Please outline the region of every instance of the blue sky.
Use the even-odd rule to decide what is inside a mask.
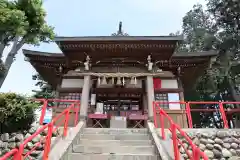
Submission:
[[[55,31],[58,36],[107,36],[117,31],[119,21],[123,21],[123,30],[133,36],[152,36],[167,35],[170,33],[181,29],[182,22],[182,18],[192,7],[195,3],[204,3],[204,0],[45,0],[44,7],[48,14],[46,19],[49,24],[55,27]],[[36,73],[33,67],[28,62],[24,61],[24,57],[21,51],[20,51],[16,58],[16,60],[12,66],[8,75],[0,91],[3,92],[15,92],[25,94],[31,94],[32,90],[37,88],[33,85],[36,83],[32,80],[32,75]],[[39,47],[26,45],[22,48],[48,52],[61,52],[55,43],[50,44],[41,44]],[[8,49],[4,52],[7,53]]]

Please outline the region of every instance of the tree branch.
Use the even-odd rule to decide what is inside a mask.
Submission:
[[[21,48],[25,43],[25,38],[22,38],[19,42],[16,47],[16,51],[20,50]]]
[[[10,56],[14,58],[18,52],[24,44],[25,43],[25,39],[23,37],[19,42],[19,37],[15,37],[13,43],[13,45],[10,51],[7,56],[8,58]],[[9,63],[5,62],[8,60],[6,59],[4,63],[7,69],[9,66],[6,65]]]
[[[14,53],[15,52],[18,41],[18,38],[20,37],[15,37],[13,40],[13,45],[9,53],[10,54]]]

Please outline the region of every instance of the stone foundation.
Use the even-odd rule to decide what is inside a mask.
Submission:
[[[231,130],[223,129],[219,130],[215,129],[185,129],[186,132],[196,145],[208,156],[210,160],[240,160],[240,130]],[[182,141],[185,148],[188,148],[190,153],[192,153],[191,148],[186,140],[182,136],[178,136]],[[183,158],[186,160],[190,159],[189,158],[186,153],[182,146],[179,146],[180,153],[181,153]]]
[[[11,150],[15,148],[18,148],[20,144],[22,144],[24,141],[26,139],[36,132],[36,131],[42,127],[37,125],[35,126],[34,126],[30,129],[26,131],[14,133],[6,133],[0,134],[0,157],[2,156]],[[32,160],[41,159],[42,154],[44,149],[45,139],[45,138],[47,134],[47,130],[44,130],[42,133],[36,136],[29,142],[25,145],[24,152],[25,153],[29,152],[31,150],[37,145],[36,149],[27,157]],[[56,138],[59,134],[62,134],[62,128],[60,128],[55,132],[53,133],[52,138],[52,145],[54,145]],[[44,140],[41,141],[42,137]],[[41,142],[41,144],[37,144],[40,142]]]

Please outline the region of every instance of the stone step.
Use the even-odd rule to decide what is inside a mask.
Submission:
[[[87,154],[75,153],[71,153],[68,155],[68,159],[71,160],[157,160],[157,156],[156,155],[140,154],[141,155],[137,154],[138,155],[134,154]]]
[[[73,147],[73,152],[76,153],[91,153],[95,154],[108,153],[112,153],[121,154],[125,153],[132,154],[154,154],[154,147],[152,146],[114,146],[108,145],[108,143],[104,144],[106,145],[100,146],[95,146],[85,145],[87,146],[82,145],[78,145]]]
[[[79,144],[84,145],[95,145],[99,146],[107,144],[114,147],[115,146],[141,146],[152,145],[152,141],[150,140],[95,140],[81,139],[79,142]]]
[[[121,134],[117,135],[111,134],[84,134],[80,136],[81,139],[98,140],[150,140],[150,139],[149,135],[143,134]]]
[[[142,134],[148,134],[148,130],[144,128],[142,129],[122,129],[106,128],[85,128],[83,132],[85,134],[133,134],[137,133]]]

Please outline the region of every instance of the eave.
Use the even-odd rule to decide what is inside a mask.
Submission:
[[[174,53],[170,60],[160,60],[157,65],[164,70],[167,70],[171,71],[176,72],[178,67],[182,68],[183,75],[181,78],[184,84],[184,88],[193,86],[195,82],[195,81],[204,71],[209,65],[211,58],[217,55],[217,51],[208,51],[210,52],[190,53]],[[61,53],[50,53],[35,51],[27,50],[23,50],[24,55],[26,56],[28,60],[36,70],[43,78],[43,79],[49,83],[54,87],[58,84],[59,74],[58,72],[59,66],[63,66],[66,70],[65,69],[65,74],[68,70],[72,69],[68,66],[69,64],[67,63],[71,63],[71,67],[81,66],[83,64],[81,64],[77,61],[72,61],[68,62],[66,57]],[[112,65],[107,63],[104,65]]]
[[[200,58],[207,57],[213,57],[218,55],[218,51],[214,50],[210,50],[210,51],[194,52],[178,52],[174,53],[172,57],[175,58],[179,58],[181,59],[189,57],[202,57]]]

